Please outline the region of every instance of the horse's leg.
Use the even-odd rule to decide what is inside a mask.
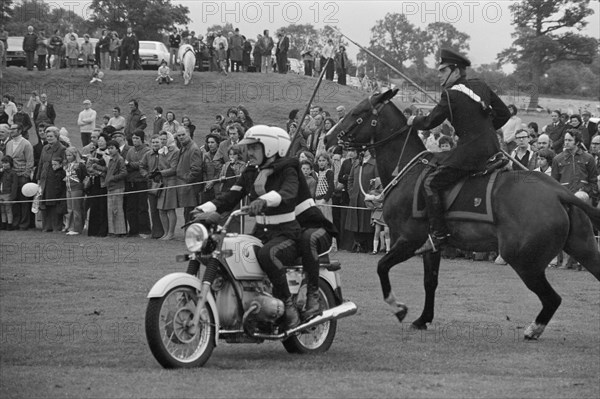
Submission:
[[[394,244],[389,252],[382,257],[378,263],[377,270],[382,290],[384,300],[390,307],[393,313],[401,323],[408,312],[408,308],[405,304],[398,301],[392,290],[389,276],[389,272],[392,267],[410,258],[414,255],[414,251],[419,248],[420,244],[418,243],[410,242],[398,239]]]
[[[412,327],[421,330],[427,329],[427,324],[432,322],[434,315],[435,292],[438,285],[438,277],[441,257],[441,253],[439,251],[434,253],[427,253],[423,255],[424,271],[425,305],[420,317],[412,323]]]
[[[600,281],[600,253],[597,248],[597,243],[594,236],[592,227],[587,216],[581,209],[573,206],[569,212],[570,222],[571,226],[564,250],[589,271]]]

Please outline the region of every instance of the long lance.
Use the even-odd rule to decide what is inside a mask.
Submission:
[[[345,37],[351,42],[371,56],[378,60],[398,74],[417,89],[426,95],[430,99],[435,103],[438,101],[430,95],[422,88],[417,84],[396,68],[372,52],[366,48],[354,41],[335,27],[331,27],[340,34]],[[516,165],[520,168],[524,170],[528,170],[528,168],[523,165],[506,151],[501,149],[501,152]]]
[[[387,62],[380,57],[375,54],[371,51],[358,43],[354,41],[335,27],[331,27],[340,34],[345,37],[351,42],[358,47],[367,53],[381,62],[399,75],[414,87],[421,92],[426,95],[429,99],[435,103],[438,101],[425,90],[407,76],[392,65]]]
[[[331,61],[331,58],[328,58],[326,63],[322,68],[322,70],[311,97],[303,114],[298,126],[297,130],[297,134],[301,134],[301,131],[303,123],[310,110],[310,108],[322,81],[325,75],[326,69],[328,65]],[[289,149],[286,155],[289,156]],[[291,150],[291,145],[290,148]]]

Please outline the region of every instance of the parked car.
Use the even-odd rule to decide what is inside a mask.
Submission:
[[[139,41],[139,52],[140,60],[142,67],[148,66],[159,67],[163,59],[169,62],[169,52],[166,46],[162,42],[156,41]]]
[[[303,75],[304,73],[304,66],[303,62],[297,59],[293,58],[289,58],[288,61],[288,71],[292,73],[297,73],[295,74]]]
[[[14,36],[12,37],[8,37],[7,42],[6,57],[7,63],[7,67],[12,65],[17,66],[26,66],[26,56],[23,50],[23,36]]]
[[[99,40],[100,39],[94,38],[90,38],[89,41],[92,45],[94,49],[94,55],[95,53],[96,45]],[[78,66],[80,66],[80,67],[85,65],[84,61],[80,54],[79,58],[78,59]],[[79,37],[77,40],[78,44],[81,50],[81,45],[83,44],[85,40],[83,37]]]

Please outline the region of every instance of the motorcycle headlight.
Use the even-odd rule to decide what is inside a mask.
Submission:
[[[190,252],[197,252],[201,250],[204,244],[209,236],[208,232],[205,226],[199,223],[192,223],[187,229],[185,233],[185,241],[187,248]]]

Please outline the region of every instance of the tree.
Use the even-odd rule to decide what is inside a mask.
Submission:
[[[577,33],[587,25],[585,18],[593,14],[593,10],[589,8],[589,0],[522,0],[509,7],[513,16],[513,24],[517,27],[512,35],[514,39],[512,47],[498,54],[498,62],[511,62],[517,65],[516,73],[524,75],[532,85],[530,102],[528,108],[533,110],[538,106],[539,92],[541,85],[541,77],[555,64],[562,61],[579,61],[585,64],[591,64],[598,51],[598,39],[581,35]]]
[[[435,56],[436,60],[440,60],[440,53],[442,48],[450,48],[460,52],[467,52],[470,48],[468,42],[471,38],[468,34],[458,31],[452,24],[444,22],[429,23],[426,29],[431,41],[431,51]]]
[[[13,8],[12,6],[13,0],[4,0],[0,1],[0,24],[5,24],[11,20],[13,13]]]
[[[89,6],[93,13],[90,18],[95,27],[100,28],[107,28],[122,33],[124,33],[128,27],[132,28],[138,38],[144,40],[161,40],[163,36],[163,31],[169,31],[175,25],[184,25],[190,22],[188,7],[181,5],[174,6],[170,0],[93,0]]]
[[[77,13],[72,10],[67,10],[56,6],[56,3],[49,4],[40,0],[25,0],[15,6],[13,10],[13,17],[6,25],[6,29],[13,35],[24,35],[27,31],[27,27],[31,25],[37,31],[44,29],[47,35],[50,35],[57,29],[62,32],[66,33],[69,27],[73,26],[74,30],[79,34],[90,33],[91,26]]]

